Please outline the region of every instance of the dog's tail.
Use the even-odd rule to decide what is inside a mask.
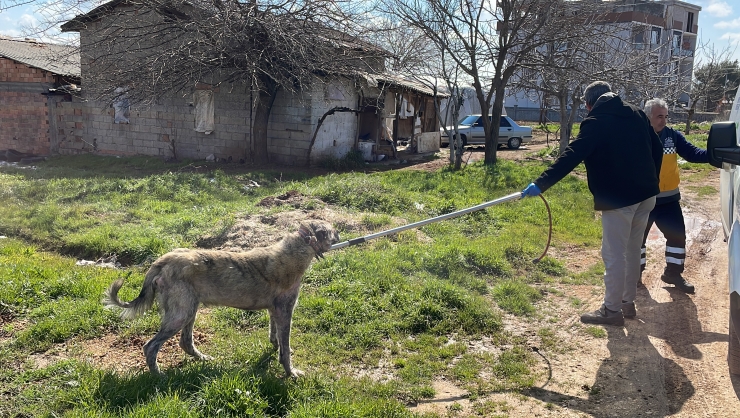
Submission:
[[[108,307],[117,307],[122,308],[121,317],[124,319],[132,319],[142,314],[148,310],[153,306],[155,294],[155,280],[159,276],[161,269],[159,266],[153,266],[148,272],[145,278],[141,291],[137,298],[129,302],[123,302],[118,298],[118,293],[123,285],[125,278],[118,279],[105,291],[104,295],[103,304]]]

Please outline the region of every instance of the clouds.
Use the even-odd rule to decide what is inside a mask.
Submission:
[[[39,27],[39,17],[32,12],[16,10],[11,10],[12,13],[4,12],[2,16],[0,16],[0,35],[7,36],[13,38],[21,38],[30,36],[36,32],[35,28]]]
[[[740,17],[729,21],[720,21],[712,25],[716,28],[721,29],[740,29]]]
[[[715,17],[723,18],[727,17],[733,13],[732,7],[726,2],[722,1],[710,0],[709,5],[705,7],[706,12]]]
[[[716,21],[711,25],[715,29],[724,32],[720,36],[717,32],[715,36],[719,35],[719,39],[726,41],[731,45],[736,45],[740,44],[740,17],[732,19],[733,15],[733,9],[731,5],[725,1],[715,0],[709,0],[709,4],[705,6],[704,10]]]
[[[12,20],[11,18],[3,15],[0,19],[0,35],[12,37],[19,37],[22,33],[15,27],[17,22]]]
[[[34,27],[38,25],[38,21],[35,16],[34,16],[30,14],[23,14],[18,21],[18,25],[22,27]]]
[[[32,27],[36,25],[38,21],[32,14],[23,14],[19,17],[7,16],[2,16],[0,19],[0,35],[16,38],[22,37],[23,33],[23,28]]]

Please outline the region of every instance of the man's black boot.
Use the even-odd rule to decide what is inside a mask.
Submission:
[[[610,310],[603,305],[598,310],[582,314],[580,319],[582,323],[593,324],[611,325],[624,326],[624,317],[621,310],[615,311]]]
[[[695,293],[695,287],[691,284],[686,281],[681,275],[677,273],[673,273],[665,272],[661,277],[662,281],[668,284],[672,284],[678,289],[686,293],[691,294]]]
[[[634,301],[630,302],[622,301],[622,311],[624,318],[629,319],[634,319],[636,316],[636,306]]]

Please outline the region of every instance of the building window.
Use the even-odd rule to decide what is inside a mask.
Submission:
[[[676,56],[680,55],[681,44],[682,40],[682,33],[679,31],[673,31],[673,37],[672,35],[671,45],[672,55]]]
[[[694,19],[694,13],[692,12],[688,12],[688,16],[687,20],[686,31],[687,32],[693,33]]]
[[[657,27],[653,27],[651,31],[651,44],[654,45],[660,44],[661,40],[661,28]]]
[[[645,28],[642,26],[638,26],[633,28],[632,33],[632,42],[636,50],[637,49],[643,49],[645,41]]]

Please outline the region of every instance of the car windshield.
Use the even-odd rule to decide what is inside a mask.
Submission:
[[[479,120],[479,116],[471,115],[472,116],[467,116],[462,119],[458,122],[458,125],[472,125]]]

